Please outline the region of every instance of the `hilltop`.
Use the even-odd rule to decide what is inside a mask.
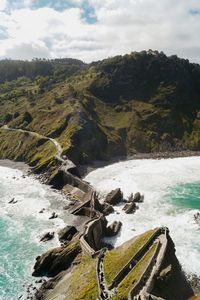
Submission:
[[[108,159],[118,156],[129,156],[135,153],[152,153],[161,151],[199,150],[200,104],[200,66],[174,56],[167,57],[164,53],[150,50],[149,51],[135,52],[122,56],[118,56],[89,64],[73,59],[59,59],[50,61],[36,60],[30,62],[6,60],[0,62],[0,126],[7,125],[12,128],[19,128],[29,131],[33,131],[43,136],[54,138],[62,145],[63,153],[77,164],[86,164],[97,159],[102,160]],[[53,173],[56,169],[54,158],[56,149],[48,140],[44,140],[18,132],[7,132],[0,130],[0,157],[26,161],[39,172],[48,169]]]

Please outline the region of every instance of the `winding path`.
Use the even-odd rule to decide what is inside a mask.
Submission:
[[[27,133],[31,135],[40,139],[45,139],[51,141],[53,143],[57,150],[57,152],[55,156],[59,161],[64,162],[66,161],[62,158],[62,154],[63,150],[61,146],[55,139],[47,137],[36,132],[27,130],[12,128],[11,128],[6,125],[5,125],[0,128],[2,130],[11,131],[15,131],[23,133]]]
[[[144,300],[148,299],[163,300],[162,298],[156,297],[151,294],[154,284],[155,279],[161,267],[166,251],[168,238],[167,237],[168,233],[168,229],[164,227],[165,228],[159,228],[149,239],[137,252],[115,277],[111,285],[108,287],[105,281],[105,277],[103,265],[103,261],[105,256],[105,248],[101,251],[98,257],[97,264],[97,279],[99,291],[99,300],[109,300],[116,291],[119,285],[125,278],[137,265],[146,254],[155,242],[158,244],[151,259],[144,271],[137,282],[133,289],[130,290],[128,297],[129,300]]]

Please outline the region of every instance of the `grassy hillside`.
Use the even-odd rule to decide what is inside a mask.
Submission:
[[[200,139],[199,131],[200,125],[200,66],[174,56],[168,57],[156,51],[144,51],[139,53],[135,52],[124,56],[118,56],[87,65],[75,60],[35,61],[31,62],[5,61],[0,63],[0,125],[7,125],[11,127],[35,131],[43,135],[55,138],[62,146],[66,154],[78,164],[87,163],[95,159],[105,159],[120,155],[128,155],[139,152],[150,152],[187,149],[198,150]],[[25,160],[31,164],[33,159],[26,155],[26,151],[22,148],[20,157],[11,155],[10,148],[19,148],[19,140],[31,148],[33,156],[40,150],[32,142],[18,136],[18,143],[15,138],[10,138],[11,133],[7,136],[4,131],[0,129],[0,157],[8,157]],[[51,159],[53,153],[49,149],[46,153],[46,159]],[[5,63],[12,71],[5,76]]]

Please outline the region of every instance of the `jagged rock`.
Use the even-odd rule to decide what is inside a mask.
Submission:
[[[133,213],[136,211],[137,207],[135,203],[136,202],[133,202],[125,204],[125,207],[124,205],[123,210],[126,211],[124,212],[128,214]]]
[[[95,250],[97,250],[101,249],[102,243],[102,239],[105,235],[107,225],[107,221],[105,217],[103,216],[100,217],[100,218],[92,220],[88,223],[86,225],[87,230],[86,231],[85,235],[85,239],[90,246],[91,247]]]
[[[128,203],[133,202],[134,196],[133,198],[133,194],[132,192],[130,196],[129,196],[127,201],[125,202]]]
[[[144,198],[145,197],[138,192],[134,195],[133,200],[135,202],[143,202]]]
[[[113,190],[108,194],[107,195],[104,202],[109,204],[111,205],[115,205],[121,202],[123,198],[123,193],[122,193],[120,188],[116,188],[118,189]]]
[[[103,207],[102,205],[102,213],[106,216],[114,212],[114,210],[113,206],[107,203],[104,203]]]
[[[59,239],[60,242],[71,241],[74,236],[78,231],[77,231],[76,227],[72,226],[67,226],[65,227],[59,231],[58,235]]]
[[[127,203],[134,202],[138,202],[136,203],[143,202],[144,198],[143,194],[142,196],[139,192],[135,193],[134,197],[132,192],[130,196],[129,195],[127,202],[126,200]]]
[[[45,233],[41,238],[40,241],[45,242],[54,238],[54,234],[56,234],[54,232],[50,233],[51,232],[49,232]]]
[[[198,211],[195,215],[194,213],[194,219],[197,224],[200,224],[200,214]]]
[[[58,216],[54,211],[51,216],[50,215],[49,219],[54,219],[58,217]]]
[[[106,233],[105,231],[106,236],[110,236],[109,237],[117,235],[121,228],[122,224],[122,222],[118,221],[114,221],[113,223],[106,228]]]
[[[71,264],[75,258],[81,251],[80,243],[77,239],[76,241],[72,241],[68,244],[64,246],[52,249],[41,255],[36,258],[36,262],[34,266],[34,270],[32,274],[34,276],[54,276],[58,274],[60,272],[67,269]]]
[[[15,198],[13,198],[7,203],[11,204],[15,204],[19,201],[15,200]]]

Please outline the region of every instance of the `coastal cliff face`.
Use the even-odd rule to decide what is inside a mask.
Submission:
[[[6,63],[9,65],[7,77],[3,76],[0,85],[0,125],[7,125],[11,128],[19,128],[41,134],[35,137],[25,134],[0,130],[0,157],[18,160],[23,160],[35,167],[36,173],[49,169],[50,175],[54,176],[58,165],[55,159],[55,147],[47,140],[40,136],[55,138],[60,143],[64,153],[77,164],[84,164],[98,159],[103,160],[112,158],[116,156],[125,156],[140,152],[150,152],[183,150],[185,149],[198,150],[200,138],[199,134],[200,102],[200,66],[174,56],[168,57],[156,51],[144,51],[139,53],[134,52],[129,55],[115,57],[87,65],[79,61],[53,61],[34,61],[29,63],[29,75],[22,68],[24,62],[9,61],[0,63],[0,73],[4,70]]]
[[[73,267],[59,275],[49,282],[43,285],[40,292],[36,296],[37,299],[47,300],[60,299],[72,300],[107,299],[117,300],[134,299],[135,295],[140,295],[142,299],[150,299],[149,296],[154,297],[161,297],[158,299],[173,300],[185,300],[192,296],[193,292],[182,271],[178,261],[175,255],[175,250],[174,245],[169,235],[167,236],[166,245],[166,251],[161,256],[161,266],[154,272],[151,267],[152,261],[154,266],[155,257],[159,261],[158,242],[158,238],[162,236],[162,230],[155,229],[138,236],[115,249],[107,251],[103,254],[99,254],[95,258],[82,254],[76,259]],[[154,283],[147,283],[152,273]],[[101,288],[108,296],[101,294]]]

